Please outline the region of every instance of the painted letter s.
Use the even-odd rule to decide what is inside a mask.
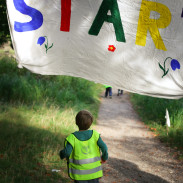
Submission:
[[[43,23],[43,16],[41,12],[29,6],[27,6],[25,2],[23,1],[25,0],[13,0],[14,4],[14,5],[16,9],[17,10],[23,14],[28,15],[33,19],[29,22],[22,23],[20,22],[16,22],[15,20],[14,26],[14,30],[18,32],[22,32],[31,31],[35,30],[41,27]]]

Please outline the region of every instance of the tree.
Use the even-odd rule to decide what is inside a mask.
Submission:
[[[0,0],[0,45],[1,45],[5,42],[9,40],[10,40],[10,35],[8,23],[6,12],[7,9],[6,2],[5,0]]]

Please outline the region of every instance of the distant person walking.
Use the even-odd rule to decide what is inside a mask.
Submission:
[[[118,88],[118,92],[117,96],[119,96],[123,95],[123,90],[119,89]]]
[[[107,98],[109,94],[109,98],[112,98],[112,87],[109,85],[104,85],[106,89],[105,94],[106,99]]]

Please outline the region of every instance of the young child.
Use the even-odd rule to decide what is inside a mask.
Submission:
[[[106,99],[109,93],[109,98],[112,99],[112,87],[109,85],[104,85],[106,89],[105,92],[105,97]]]
[[[123,94],[123,90],[119,89],[118,88],[118,92],[117,96],[122,96]]]
[[[68,169],[68,173],[71,179],[73,179],[75,183],[99,183],[99,178],[103,176],[103,172],[102,170],[101,163],[104,163],[108,158],[107,146],[106,145],[102,140],[98,132],[94,130],[88,130],[90,127],[93,121],[93,117],[91,113],[90,112],[85,110],[81,110],[76,116],[76,125],[78,126],[79,130],[71,134],[66,138],[65,143],[65,147],[64,149],[60,151],[60,158],[62,159],[66,158],[67,160]],[[100,154],[100,149],[102,153],[102,157]]]

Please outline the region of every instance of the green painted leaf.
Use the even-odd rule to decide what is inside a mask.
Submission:
[[[48,49],[52,48],[53,46],[53,42],[52,44]]]
[[[159,62],[159,67],[164,71],[165,71],[163,67],[162,67],[160,63]]]
[[[169,69],[165,72],[165,75],[168,73]]]

